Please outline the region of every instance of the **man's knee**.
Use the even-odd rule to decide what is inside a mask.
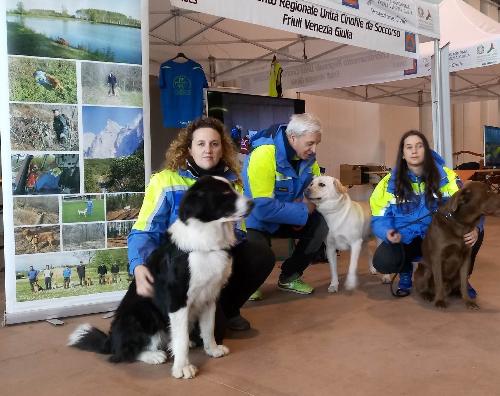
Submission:
[[[328,234],[329,230],[328,226],[322,215],[318,212],[316,210],[311,216],[303,236],[304,239],[309,241],[306,248],[304,252],[306,254],[316,254],[320,249]]]
[[[314,213],[318,216],[315,235],[323,242],[326,238],[328,234],[329,230],[328,224],[327,223],[324,218],[319,212],[315,211]]]

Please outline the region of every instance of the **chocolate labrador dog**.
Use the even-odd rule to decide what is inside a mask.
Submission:
[[[460,293],[468,309],[479,309],[475,301],[468,296],[467,289],[467,280],[469,271],[471,255],[471,246],[465,244],[463,236],[477,226],[481,215],[487,215],[500,216],[500,195],[491,192],[486,184],[479,182],[469,182],[449,199],[433,216],[432,221],[422,245],[423,262],[419,264],[414,276],[416,290],[426,301],[434,301],[435,306],[441,308],[447,308],[446,297],[451,293]]]

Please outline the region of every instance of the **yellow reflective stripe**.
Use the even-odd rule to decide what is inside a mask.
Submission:
[[[152,220],[157,213],[164,201],[166,193],[170,191],[180,190],[184,190],[195,183],[196,179],[185,178],[181,177],[178,173],[170,170],[164,170],[153,175],[146,189],[142,206],[138,218],[133,227],[135,229],[143,231],[149,228]]]
[[[387,174],[377,185],[370,198],[370,203],[372,215],[376,216],[380,216],[384,215],[386,208],[391,204],[396,204],[395,196],[391,193],[387,192],[387,186],[391,175]],[[444,167],[445,172],[447,176],[448,181],[440,190],[444,197],[449,197],[459,190],[459,187],[457,183],[457,174],[451,169]],[[415,193],[423,194],[425,191],[425,183],[421,183],[420,189],[418,183],[412,183],[412,187]]]
[[[443,168],[447,175],[448,181],[446,185],[441,188],[441,191],[445,197],[449,197],[451,196],[459,190],[459,185],[458,187],[457,180],[458,176],[452,169],[445,167],[443,167]]]
[[[312,166],[312,174],[315,176],[321,176],[320,167],[316,160]]]
[[[387,174],[377,185],[374,190],[370,198],[370,204],[372,215],[377,216],[383,216],[387,208],[391,202],[395,202],[395,196],[387,191],[387,186],[391,175]]]
[[[252,198],[274,198],[274,188],[277,175],[276,170],[275,149],[275,145],[262,145],[254,149],[251,154],[250,157],[247,170],[248,181]]]
[[[443,167],[447,177],[447,183],[443,186],[440,189],[443,197],[448,197],[452,196],[455,192],[459,190],[459,187],[457,183],[457,178],[458,176],[453,170],[446,167]],[[412,183],[413,190],[417,195],[425,193],[425,183],[420,183],[420,187],[418,183]]]

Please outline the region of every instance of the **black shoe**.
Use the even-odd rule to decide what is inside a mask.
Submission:
[[[227,327],[232,330],[237,331],[243,331],[248,330],[250,329],[250,325],[249,321],[244,318],[240,315],[238,315],[227,320]]]

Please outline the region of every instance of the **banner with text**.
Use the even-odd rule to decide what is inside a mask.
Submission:
[[[322,59],[304,64],[299,64],[283,60],[279,61],[283,67],[282,82],[283,89],[293,89],[303,92],[382,83],[417,77],[430,76],[432,63],[431,56],[433,49],[432,43],[421,44],[421,56],[418,60],[372,51],[357,50],[342,56],[326,56]],[[449,71],[454,72],[493,65],[500,63],[500,40],[488,40],[470,47],[449,50]],[[244,67],[224,74],[220,77],[219,82],[228,81],[242,88],[245,92],[257,94],[265,94],[268,88],[269,70],[269,65],[262,63],[250,63]]]
[[[439,38],[439,10],[438,6],[434,4],[430,4],[426,1],[404,0],[314,0],[311,2],[327,7],[338,6],[347,6],[357,11],[362,17],[390,25],[390,26],[419,33],[434,38]]]
[[[418,58],[418,34],[425,31],[427,35],[437,36],[439,31],[437,6],[428,11],[432,21],[429,25],[432,29],[422,29],[418,15],[425,13],[423,7],[420,14],[415,2],[394,0],[376,1],[372,0],[365,2],[357,0],[328,1],[324,0],[312,2],[297,0],[235,0],[224,2],[213,0],[171,0],[172,6],[255,24],[308,36],[412,58]],[[402,10],[408,8],[399,6],[406,3],[410,5],[407,18]],[[378,6],[379,1],[384,7]]]
[[[282,86],[286,89],[292,89],[303,92],[326,89],[338,88],[403,79],[403,70],[411,69],[416,60],[374,51],[358,51],[358,53],[328,58],[304,64],[299,64],[282,61],[283,70],[282,79]],[[258,64],[251,64],[244,68],[224,75],[221,81],[234,81],[245,92],[256,94],[263,94],[267,93],[269,76],[268,65]]]

